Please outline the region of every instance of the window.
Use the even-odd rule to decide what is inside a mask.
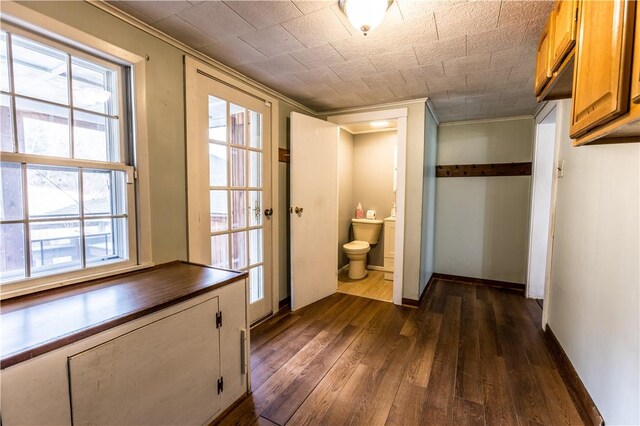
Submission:
[[[136,264],[135,192],[133,182],[134,171],[129,161],[127,115],[130,110],[125,101],[127,83],[125,67],[12,26],[4,26],[0,34],[0,197],[2,201],[0,212],[0,277],[2,284],[35,279],[56,274],[76,274],[91,268],[92,273]]]

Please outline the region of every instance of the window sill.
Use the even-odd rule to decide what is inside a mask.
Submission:
[[[6,283],[0,288],[0,300],[8,299],[19,296],[35,293],[60,287],[108,277],[149,268],[154,267],[153,263],[149,262],[137,265],[124,265],[120,267],[107,270],[102,270],[80,276],[67,278],[58,279],[54,276],[50,278],[53,280],[40,284],[31,285],[30,280]],[[44,277],[37,280],[45,279],[50,277]]]

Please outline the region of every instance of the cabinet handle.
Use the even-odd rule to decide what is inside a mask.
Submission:
[[[241,364],[241,374],[246,374],[247,370],[246,351],[246,330],[241,328],[240,333],[240,342]]]

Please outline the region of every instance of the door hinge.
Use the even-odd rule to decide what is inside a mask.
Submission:
[[[222,327],[222,312],[220,311],[219,310],[216,314],[216,327],[217,329],[221,327]]]
[[[217,381],[217,393],[219,394],[223,392],[224,384],[222,375]]]
[[[579,7],[576,7],[574,13],[574,22],[577,22],[578,21]]]

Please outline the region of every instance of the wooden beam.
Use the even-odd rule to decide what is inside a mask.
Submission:
[[[290,162],[290,151],[286,149],[282,148],[279,148],[279,162],[283,162],[288,163]]]
[[[436,166],[436,177],[479,177],[502,176],[531,176],[532,162],[525,162],[523,163],[505,163],[483,164],[457,165],[442,165]]]

